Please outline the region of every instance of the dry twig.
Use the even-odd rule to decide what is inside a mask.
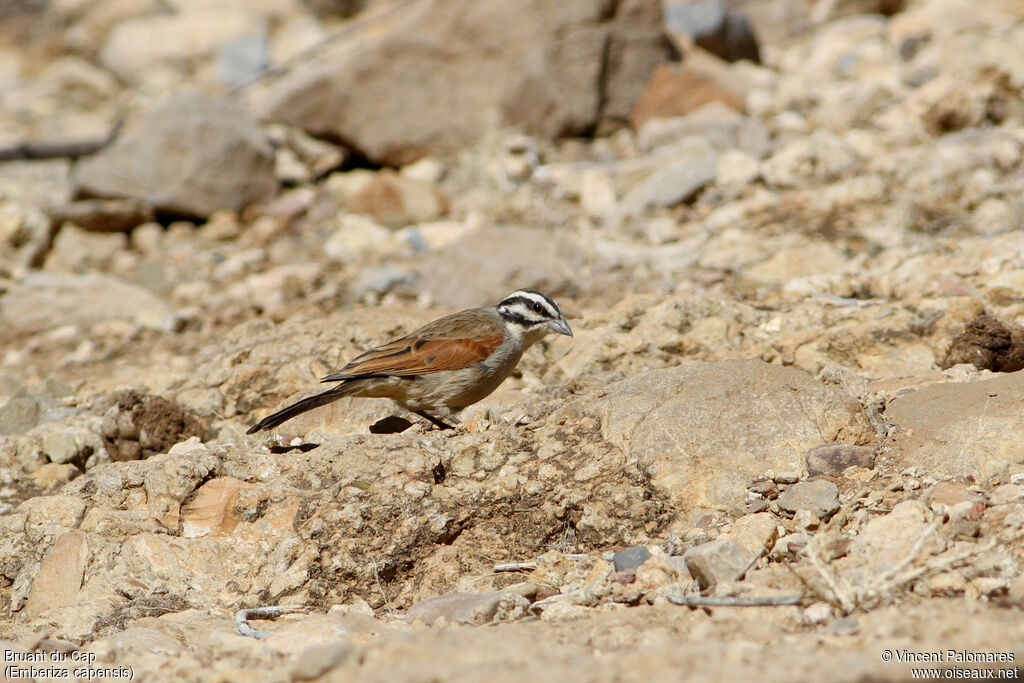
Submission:
[[[304,606],[267,606],[238,610],[234,618],[236,630],[240,635],[261,639],[267,638],[272,633],[265,631],[254,630],[248,623],[248,619],[274,619],[281,615],[295,613],[308,613],[311,608]]]

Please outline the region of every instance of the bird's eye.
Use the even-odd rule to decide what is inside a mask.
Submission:
[[[538,303],[540,302],[533,302],[532,304],[532,308],[535,312],[540,313],[543,311],[542,306]]]

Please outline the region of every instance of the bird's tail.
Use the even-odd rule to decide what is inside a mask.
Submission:
[[[347,385],[343,384],[329,390],[301,400],[285,408],[266,417],[248,430],[246,434],[252,434],[265,430],[270,430],[299,415],[313,409],[330,403],[348,395],[351,391],[346,391]]]

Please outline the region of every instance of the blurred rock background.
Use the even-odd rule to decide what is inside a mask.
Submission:
[[[903,680],[909,668],[879,661],[881,649],[1011,651],[1023,641],[1018,611],[1024,596],[1024,419],[1024,6],[1014,0],[355,0],[18,0],[0,4],[0,637],[11,651],[84,649],[144,675],[210,680],[486,680],[492,673],[573,680],[681,679]],[[345,400],[292,421],[272,440],[244,436],[245,428],[363,350],[456,308],[490,304],[515,287],[538,286],[560,301],[577,335],[535,348],[499,391],[467,412],[465,430],[441,435],[418,424],[399,434],[371,434],[367,427],[397,412],[387,401]],[[234,611],[268,604],[307,605],[311,612],[269,623],[265,641],[236,634]],[[700,593],[724,597],[800,596],[797,606],[689,609],[671,601]]]

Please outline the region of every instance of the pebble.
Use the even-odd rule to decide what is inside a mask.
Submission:
[[[523,596],[505,591],[491,591],[478,593],[452,593],[421,601],[415,604],[406,612],[405,619],[408,623],[420,622],[429,625],[443,618],[447,623],[486,624],[501,618],[507,618],[511,615],[522,614],[530,603]]]
[[[636,546],[614,553],[612,561],[616,572],[634,569],[644,564],[652,555],[646,546]]]
[[[42,449],[52,463],[67,463],[72,461],[79,454],[78,446],[74,433],[67,431],[48,431],[42,440]]]
[[[873,448],[839,443],[817,445],[808,450],[806,455],[808,472],[809,476],[816,476],[824,474],[833,475],[840,475],[851,466],[873,469],[875,457]]]
[[[716,584],[736,580],[749,563],[750,558],[745,556],[738,546],[730,540],[721,539],[700,545],[688,550],[684,555],[687,567],[691,575],[696,579],[702,590],[706,590]]]
[[[791,486],[782,493],[777,500],[778,507],[785,512],[794,514],[801,510],[807,511],[819,519],[826,519],[839,510],[838,489],[834,483],[819,479],[811,481],[799,482]]]

